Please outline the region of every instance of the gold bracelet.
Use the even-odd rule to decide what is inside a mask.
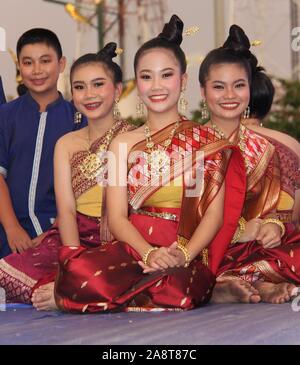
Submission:
[[[150,254],[150,253],[158,249],[158,247],[152,247],[148,249],[144,254],[142,258],[143,263],[146,265],[148,265],[147,260],[148,262],[148,258]]]
[[[187,251],[186,247],[180,244],[178,244],[177,247],[179,249],[183,252],[185,259],[184,269],[185,267],[186,269],[189,265],[191,260],[189,252]]]
[[[244,232],[245,230],[245,226],[247,222],[244,217],[240,217],[238,224],[239,224],[238,228],[235,233],[231,242],[231,244],[238,242],[241,236]]]
[[[269,223],[273,223],[279,226],[281,230],[281,236],[282,238],[285,233],[285,227],[283,223],[278,219],[274,218],[267,218],[263,220],[262,225],[264,225]]]

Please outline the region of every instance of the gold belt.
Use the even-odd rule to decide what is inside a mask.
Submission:
[[[137,214],[143,215],[160,218],[168,220],[177,221],[178,221],[178,218],[176,214],[165,212],[151,212],[141,209],[135,209],[137,210],[132,210],[132,213]]]

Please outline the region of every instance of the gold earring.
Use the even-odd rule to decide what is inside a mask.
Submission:
[[[202,102],[201,111],[201,119],[205,120],[208,119],[209,119],[209,114],[206,101],[205,100]]]
[[[82,119],[82,115],[81,113],[77,111],[76,113],[75,111],[74,118],[74,124],[78,124],[81,123]]]
[[[187,111],[188,103],[188,102],[185,97],[185,89],[182,89],[181,92],[179,100],[179,109],[182,114],[183,114]]]
[[[138,100],[136,106],[136,116],[139,118],[143,118],[145,115],[144,104],[138,95]]]
[[[120,120],[121,118],[121,114],[119,108],[119,100],[117,97],[114,102],[113,112],[113,116],[115,120]]]
[[[243,114],[243,119],[249,119],[250,115],[250,108],[248,105]]]

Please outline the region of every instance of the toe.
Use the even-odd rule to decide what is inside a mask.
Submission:
[[[261,301],[261,297],[259,295],[255,294],[253,295],[251,295],[250,300],[251,303],[259,303]]]

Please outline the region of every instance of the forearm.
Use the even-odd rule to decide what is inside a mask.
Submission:
[[[191,260],[193,260],[202,250],[208,246],[215,236],[221,227],[223,223],[222,218],[217,219],[215,214],[211,213],[206,213],[195,231],[186,247],[189,253]]]
[[[132,224],[128,219],[124,218],[119,218],[109,222],[110,231],[117,240],[123,241],[127,243],[138,252],[141,257],[143,257],[144,253],[152,247],[142,236],[136,228]]]
[[[19,225],[19,222],[16,216],[12,203],[9,191],[6,183],[4,178],[1,174],[0,177],[0,194],[1,198],[0,211],[0,221],[6,231],[10,229],[16,227],[14,226]]]
[[[60,214],[59,215],[57,221],[60,235],[63,245],[68,246],[80,246],[80,241],[77,222],[76,217],[76,213],[70,212],[64,212]]]

